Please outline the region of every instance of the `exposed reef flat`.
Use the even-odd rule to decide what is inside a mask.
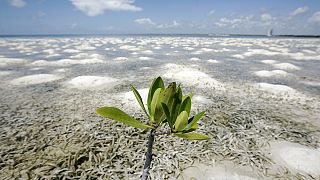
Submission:
[[[166,82],[177,81],[188,92],[194,92],[192,114],[201,111],[206,111],[204,118],[199,124],[199,131],[211,136],[208,141],[187,141],[168,136],[157,136],[154,148],[154,159],[150,173],[151,179],[205,178],[250,179],[320,179],[319,171],[320,125],[320,69],[320,39],[286,38],[240,38],[172,36],[150,36],[82,37],[73,36],[69,37],[24,37],[0,38],[0,179],[52,179],[56,178],[119,179],[138,179],[141,174],[146,148],[147,134],[136,129],[102,118],[95,113],[95,108],[103,106],[117,106],[141,121],[147,121],[128,86],[133,83],[143,97],[146,104],[147,88],[154,77],[162,76]]]

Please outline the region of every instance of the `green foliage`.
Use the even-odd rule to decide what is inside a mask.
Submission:
[[[147,116],[150,117],[146,110],[144,106],[143,101],[140,94],[139,93],[133,85],[130,85],[133,92],[139,104]]]
[[[105,107],[97,109],[97,113],[104,117],[118,121],[137,128],[144,129],[150,128],[157,129],[160,125],[164,123],[168,123],[172,135],[186,139],[191,140],[201,140],[208,139],[208,136],[198,133],[192,132],[199,128],[198,127],[197,122],[201,119],[205,112],[201,112],[194,116],[189,118],[192,103],[191,101],[193,94],[191,93],[187,95],[183,96],[182,90],[180,86],[181,85],[177,86],[175,82],[170,83],[166,89],[162,79],[163,78],[159,77],[154,79],[150,87],[148,95],[148,101],[147,103],[148,113],[145,107],[141,97],[139,93],[134,86],[131,85],[131,88],[139,104],[144,112],[150,120],[150,124],[147,125],[136,120],[131,117],[122,111],[116,108],[110,107]]]
[[[178,132],[180,133],[175,133],[172,135],[180,137],[184,139],[191,140],[204,140],[208,139],[208,136],[205,135],[200,133],[192,132],[184,133]]]
[[[134,119],[130,116],[124,112],[117,108],[113,107],[101,107],[103,108],[98,108],[96,111],[98,114],[104,117],[118,121],[128,125],[136,128],[145,129],[150,128],[150,126],[140,122]]]

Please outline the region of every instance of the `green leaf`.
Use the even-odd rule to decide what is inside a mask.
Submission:
[[[145,113],[148,117],[150,117],[146,110],[144,105],[143,102],[143,101],[139,93],[133,85],[130,85],[133,92],[138,102]]]
[[[188,95],[184,96],[183,96],[182,100],[184,100],[188,97],[190,97],[191,100],[194,95],[194,93],[190,92]]]
[[[134,119],[130,116],[124,112],[117,108],[113,107],[101,107],[103,108],[98,108],[96,111],[98,114],[106,118],[108,118],[116,121],[121,122],[130,126],[141,129],[146,129],[151,127],[141,122]]]
[[[188,112],[186,111],[182,111],[184,112],[181,112],[177,118],[174,127],[175,125],[175,131],[179,131],[178,132],[183,130],[186,126],[188,122]]]
[[[187,133],[173,133],[174,136],[176,136],[180,137],[184,139],[191,140],[206,140],[210,138],[206,135],[199,133],[193,132],[189,132]]]
[[[175,82],[171,82],[173,83],[169,83],[171,84],[164,90],[162,98],[162,102],[166,104],[166,105],[172,102],[173,98],[174,94],[175,96],[176,90],[176,84]]]
[[[155,78],[152,83],[149,90],[147,103],[148,107],[149,114],[151,114],[151,107],[152,99],[156,90],[159,88],[160,88],[164,89],[164,85],[163,81],[161,77],[157,77],[159,78]]]
[[[171,119],[169,110],[168,106],[164,103],[161,103],[163,110],[166,116],[166,118],[169,123],[170,127],[172,126],[170,125],[171,123]]]
[[[165,119],[162,119],[163,116],[164,118],[164,113],[161,104],[161,94],[163,93],[163,89],[162,88],[158,88],[155,92],[152,99],[151,106],[151,111],[150,115],[151,117],[151,121],[157,123],[158,125],[160,121]]]
[[[183,111],[187,111],[189,116],[191,109],[191,98],[189,96],[187,97],[183,100],[179,110],[179,114],[180,113]]]
[[[194,125],[197,125],[197,121],[199,121],[204,114],[206,112],[202,111],[204,112],[201,112],[189,119],[188,124],[185,128],[184,130],[187,131],[192,128],[196,128],[198,127]],[[192,122],[189,122],[190,121]]]
[[[173,100],[172,104],[168,104],[169,109],[171,113],[171,115],[172,123],[174,124],[178,115],[179,115],[179,111],[182,100],[182,89],[181,91],[180,84],[177,89],[177,91],[174,96],[173,98],[174,102]]]

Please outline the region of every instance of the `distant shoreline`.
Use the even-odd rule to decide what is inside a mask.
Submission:
[[[173,37],[171,36],[182,37],[231,37],[246,37],[251,38],[249,37],[264,38],[320,38],[320,35],[277,35],[269,36],[265,35],[245,34],[28,34],[22,34],[16,35],[12,34],[14,35],[0,35],[0,38],[6,38],[27,37],[73,37],[94,36],[163,36],[167,37],[165,36]]]

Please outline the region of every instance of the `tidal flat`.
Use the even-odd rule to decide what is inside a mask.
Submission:
[[[97,107],[108,106],[116,106],[143,122],[147,121],[130,89],[130,84],[135,85],[145,102],[152,79],[160,75],[167,84],[173,81],[180,83],[185,92],[194,92],[192,114],[205,110],[205,116],[199,123],[200,131],[211,138],[205,141],[188,141],[169,136],[156,136],[154,154],[150,175],[152,179],[320,179],[320,38],[289,38],[166,36],[72,36],[50,37],[0,37],[0,179],[139,179],[142,172],[147,144],[147,133],[101,117],[94,112]]]

